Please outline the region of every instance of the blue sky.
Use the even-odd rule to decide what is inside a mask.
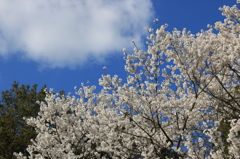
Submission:
[[[46,84],[48,88],[52,88],[57,92],[63,89],[67,92],[74,92],[74,86],[80,87],[80,83],[90,81],[90,85],[96,85],[99,89],[98,80],[104,72],[102,68],[107,67],[106,74],[118,74],[123,80],[126,76],[124,69],[124,64],[122,48],[126,48],[130,54],[134,46],[130,43],[133,39],[139,47],[144,49],[145,38],[147,34],[145,26],[156,28],[153,19],[159,19],[159,26],[168,22],[170,32],[174,28],[181,30],[185,27],[193,33],[197,33],[202,29],[207,29],[207,24],[213,24],[217,21],[222,21],[224,18],[218,8],[224,5],[232,6],[236,4],[236,0],[164,0],[77,0],[24,0],[20,1],[16,0],[0,0],[0,91],[11,88],[12,81],[17,81],[21,84],[38,84],[40,87]]]

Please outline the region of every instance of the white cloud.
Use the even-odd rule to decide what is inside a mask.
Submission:
[[[139,43],[141,37],[145,31],[143,27],[148,25],[152,20],[153,10],[151,0],[20,0],[0,0],[0,55],[12,54],[21,52],[23,57],[32,59],[46,67],[72,67],[86,63],[90,57],[94,60],[99,61],[103,60],[103,58],[117,50],[122,50],[122,48],[132,48],[131,39]]]

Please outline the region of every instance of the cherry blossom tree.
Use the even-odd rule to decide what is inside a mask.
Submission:
[[[239,36],[240,32],[240,12],[236,6],[230,7],[224,6],[221,10],[226,19],[222,22],[217,22],[207,30],[193,35],[185,29],[181,31],[175,29],[171,32],[166,31],[167,25],[162,26],[154,32],[152,28],[146,28],[149,32],[147,51],[139,50],[133,40],[135,46],[133,55],[124,50],[126,64],[127,78],[125,83],[116,75],[112,76],[105,74],[99,79],[99,84],[103,89],[98,93],[94,93],[95,86],[82,86],[76,93],[77,97],[69,95],[65,96],[58,96],[51,93],[47,94],[46,99],[47,103],[40,103],[41,107],[38,117],[26,119],[29,125],[34,126],[38,134],[36,139],[32,139],[32,144],[27,149],[30,155],[28,158],[142,158],[219,158],[240,158],[240,102],[239,83],[240,79],[239,66],[240,40]],[[225,142],[222,138],[222,133],[219,128],[223,122],[228,122],[230,128]],[[19,154],[14,154],[20,159],[28,157]]]

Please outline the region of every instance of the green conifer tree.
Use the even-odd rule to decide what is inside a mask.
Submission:
[[[40,101],[44,101],[45,96],[45,92],[46,84],[38,91],[37,89],[38,85],[34,84],[31,88],[29,85],[23,85],[19,86],[19,82],[15,81],[12,85],[11,89],[4,91],[2,91],[0,99],[0,158],[9,159],[14,158],[13,153],[16,152],[21,152],[24,154],[26,154],[27,145],[31,144],[30,139],[35,138],[36,134],[34,128],[30,126],[24,121],[23,117],[37,117],[40,105],[35,102]]]

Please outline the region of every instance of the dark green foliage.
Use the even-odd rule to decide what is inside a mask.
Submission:
[[[228,149],[229,143],[227,141],[228,136],[229,132],[230,128],[231,130],[230,121],[229,123],[227,119],[223,119],[220,123],[220,125],[218,129],[218,131],[222,132],[221,133],[221,136],[223,141],[224,149],[224,155],[228,156],[229,155],[228,153]]]
[[[28,85],[21,85],[20,87],[18,82],[13,82],[11,90],[2,91],[0,101],[0,158],[4,158],[9,159],[14,158],[13,155],[14,152],[21,152],[24,154],[26,154],[27,145],[31,144],[30,139],[35,138],[36,134],[34,128],[26,124],[22,117],[36,117],[39,111],[40,106],[35,102],[40,101],[44,101],[45,95],[44,89],[46,88],[46,85],[43,86],[40,91],[37,91],[37,83],[31,87]]]

